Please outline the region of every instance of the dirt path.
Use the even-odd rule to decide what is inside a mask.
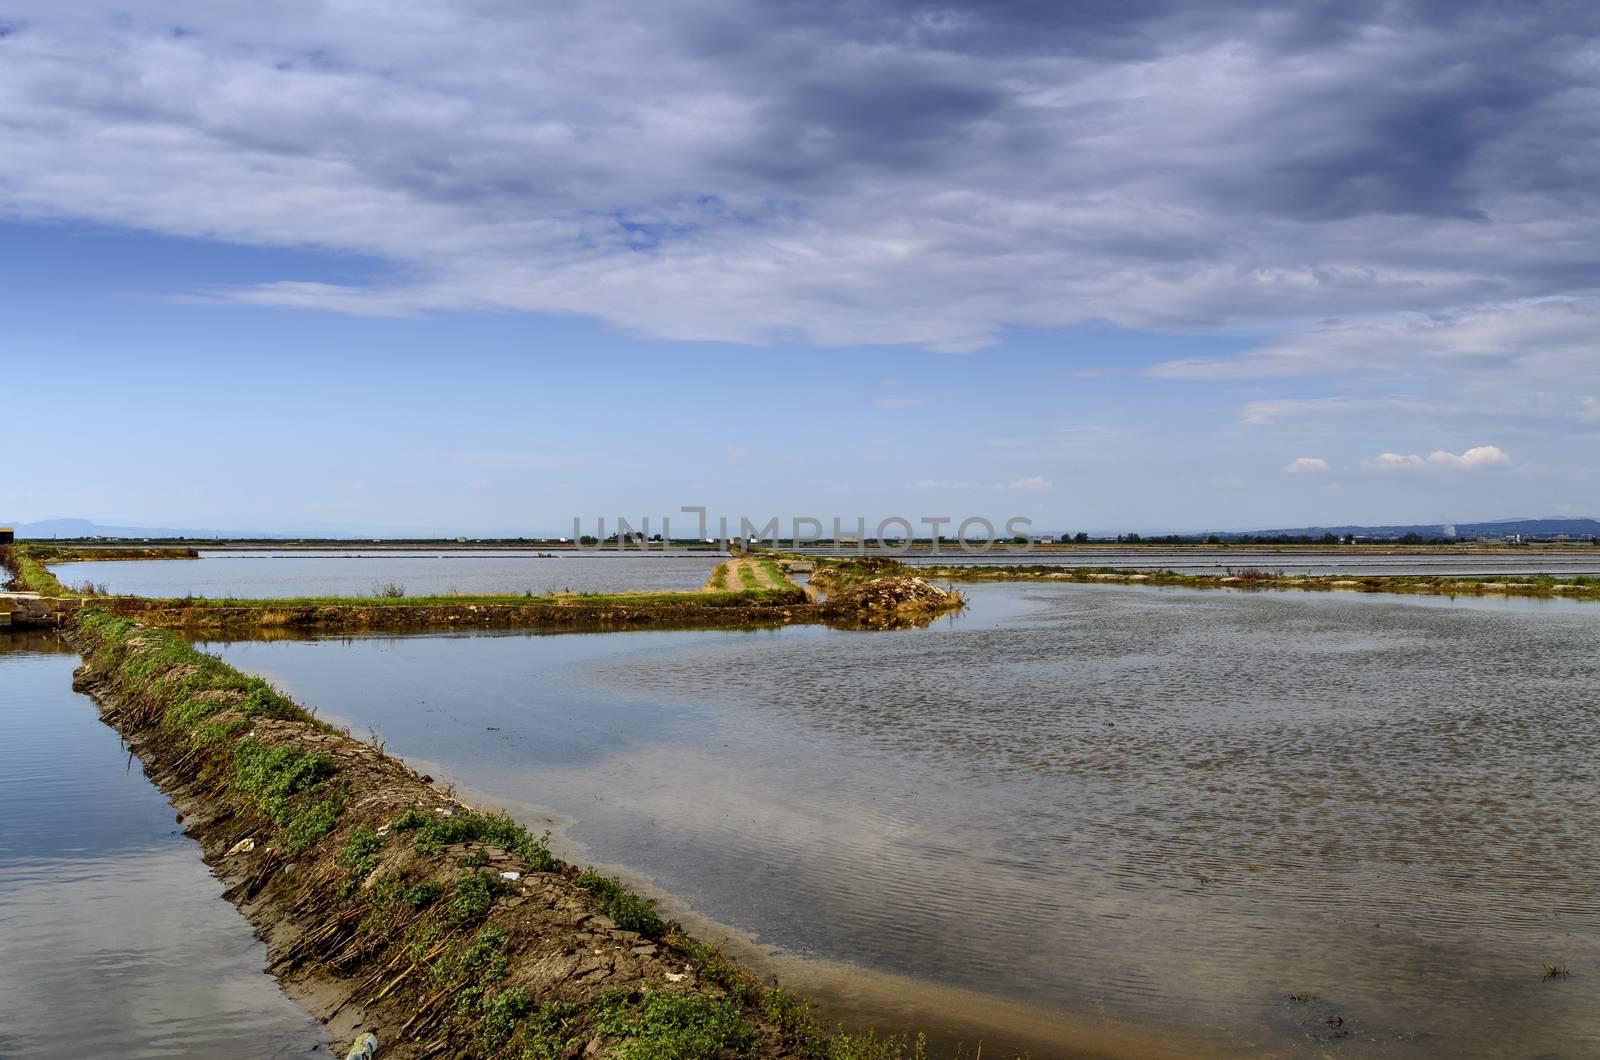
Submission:
[[[759,561],[745,557],[728,560],[717,569],[724,573],[723,588],[718,588],[715,571],[704,587],[702,591],[741,591],[752,587],[747,585],[741,571],[749,570],[754,580],[753,589],[775,589],[788,587],[773,580]]]

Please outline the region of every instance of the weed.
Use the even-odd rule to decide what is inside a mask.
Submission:
[[[351,833],[338,858],[338,863],[349,872],[352,881],[358,881],[368,876],[375,867],[385,838],[363,826],[357,826]]]
[[[434,903],[441,896],[443,889],[439,883],[430,880],[418,883],[408,888],[399,895],[399,900],[414,909],[422,909]]]
[[[479,869],[458,879],[446,912],[447,920],[453,925],[459,926],[479,920],[488,912],[502,886],[500,879]]]
[[[549,832],[537,837],[503,813],[482,813],[467,809],[456,809],[451,815],[429,814],[414,809],[406,811],[392,826],[397,830],[415,830],[414,847],[419,854],[430,855],[439,853],[448,844],[482,841],[499,847],[522,860],[529,868],[538,871],[552,871],[558,865],[548,846]]]
[[[639,999],[615,989],[604,994],[596,1006],[596,1031],[602,1036],[621,1039],[621,1045],[611,1054],[623,1060],[709,1060],[723,1055],[723,1050],[748,1051],[760,1041],[760,1031],[731,1000],[698,994],[648,990]]]
[[[480,1045],[488,1052],[492,1053],[505,1043],[517,1029],[517,1024],[531,1011],[532,1003],[526,992],[520,988],[511,988],[496,993],[485,1003],[482,1023],[478,1037]]]
[[[581,1038],[566,1034],[570,1022],[583,1012],[582,1007],[572,1003],[546,1002],[524,1024],[521,1060],[563,1060],[579,1051],[582,1046]]]
[[[289,819],[280,832],[278,843],[283,853],[291,857],[306,852],[334,828],[342,808],[342,801],[337,795],[317,802]]]
[[[623,930],[635,931],[649,938],[660,939],[670,926],[656,913],[653,902],[635,894],[622,885],[618,878],[601,876],[591,866],[576,878],[575,884],[593,896],[603,912]]]

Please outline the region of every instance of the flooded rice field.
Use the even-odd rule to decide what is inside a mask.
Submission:
[[[267,675],[308,704],[536,822],[547,811],[570,852],[632,869],[695,912],[749,934],[779,954],[852,975],[892,974],[905,1020],[982,1026],[938,1002],[947,989],[1006,1003],[1040,1027],[1074,1024],[1075,1033],[1029,1039],[1035,1057],[1063,1054],[1085,1027],[1202,1033],[1238,1055],[1600,1056],[1600,606],[1557,601],[1211,592],[1069,585],[971,585],[972,609],[923,631],[861,634],[818,629],[543,636],[516,633],[213,644],[233,664]]]
[[[1034,565],[1123,569],[1161,569],[1187,574],[1224,574],[1230,570],[1253,568],[1293,575],[1523,575],[1548,574],[1567,577],[1600,574],[1600,549],[1558,549],[1509,552],[1461,553],[1414,551],[1395,554],[1299,550],[1241,549],[1165,549],[1153,547],[1124,549],[973,553],[948,548],[940,557],[912,554],[898,558],[913,565]]]
[[[199,848],[182,834],[169,805],[125,752],[116,733],[101,723],[94,703],[71,690],[71,674],[78,661],[51,635],[0,632],[0,893],[0,1057],[148,1057],[329,1055],[321,1026],[282,994],[265,969],[266,953],[247,922],[221,898],[221,887],[202,864]]]
[[[109,561],[53,564],[51,568],[64,585],[92,582],[114,593],[157,597],[274,598],[313,596],[374,596],[386,585],[399,586],[410,596],[473,594],[545,594],[570,591],[602,593],[699,589],[724,556],[711,553],[625,553],[619,554],[462,551],[335,551],[203,550],[199,560]]]

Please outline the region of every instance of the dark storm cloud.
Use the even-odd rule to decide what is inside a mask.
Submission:
[[[1137,326],[1186,327],[1405,312],[1461,312],[1491,301],[1584,296],[1595,285],[1600,116],[1595,60],[1600,4],[1368,1],[1274,5],[1250,3],[838,0],[798,3],[529,4],[490,0],[410,5],[384,13],[341,3],[205,5],[164,20],[94,0],[68,8],[24,0],[0,45],[0,208],[18,216],[69,216],[246,242],[311,244],[391,258],[410,287],[338,288],[284,281],[228,297],[374,313],[476,307],[590,312],[645,334],[754,340],[798,333],[820,343],[905,342],[970,349],[1006,325],[1052,326],[1099,318]]]

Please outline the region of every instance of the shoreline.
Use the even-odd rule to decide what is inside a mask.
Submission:
[[[342,1049],[364,1030],[377,1032],[385,1056],[493,1055],[645,1057],[668,1054],[689,1038],[747,1057],[887,1060],[914,1055],[908,1039],[825,1031],[802,999],[755,976],[670,921],[614,878],[555,859],[546,843],[504,816],[475,809],[397,758],[322,723],[259,679],[247,677],[168,633],[101,610],[76,615],[62,635],[84,658],[73,686],[95,699],[103,721],[121,733],[149,778],[168,798],[232,902],[267,942],[271,972],[289,995],[325,1024]]]
[[[81,609],[95,607],[138,618],[155,626],[195,633],[219,633],[249,629],[301,630],[322,632],[486,628],[608,631],[653,628],[768,628],[794,623],[819,623],[853,629],[903,628],[925,623],[963,606],[961,596],[899,571],[872,580],[859,579],[855,590],[818,603],[811,589],[796,585],[773,557],[737,558],[718,564],[701,590],[693,591],[534,595],[484,595],[337,597],[218,599],[196,597],[165,599],[110,594],[93,586],[76,589],[63,585],[32,546],[0,546],[0,562],[27,598],[25,610],[14,608],[28,624],[64,624]]]
[[[737,1008],[762,1040],[724,1055],[853,1060],[972,1056],[972,1043],[988,1042],[984,1055],[1101,1058],[1253,1055],[1242,1048],[1178,1028],[1144,1028],[1052,1012],[1039,1006],[894,974],[775,953],[739,930],[696,913],[621,864],[580,869],[552,854],[548,842],[520,829],[447,836],[436,851],[418,854],[405,819],[492,821],[495,815],[474,807],[502,803],[485,791],[467,792],[311,716],[297,717],[290,701],[244,719],[230,716],[265,698],[266,683],[218,662],[206,667],[240,688],[198,692],[215,710],[173,723],[192,708],[196,650],[184,645],[162,668],[150,655],[174,651],[173,635],[101,611],[66,625],[61,637],[84,657],[73,686],[91,697],[174,809],[225,893],[268,945],[268,969],[290,997],[323,1023],[341,1050],[366,1030],[378,1034],[385,1056],[513,1055],[550,1004],[566,1013],[569,1035],[550,1056],[656,1056],[628,1051],[633,1038],[590,1033],[582,1009],[645,1008],[665,992],[718,1014],[721,1023]],[[241,795],[224,759],[232,746],[258,743],[328,757],[338,766],[324,781],[290,797],[303,811],[280,825]],[[481,1038],[496,1016],[479,1005],[456,1023],[430,1022],[442,989],[487,995],[524,991],[513,1026],[491,1044]],[[478,880],[514,871],[520,879],[491,886],[482,908],[437,940],[416,923],[431,910],[456,907]],[[428,966],[449,965],[498,932],[510,937],[495,956],[502,966],[485,986],[471,974],[441,985]],[[287,841],[336,779],[343,808],[324,833],[294,851]],[[432,905],[420,912],[403,908],[400,924],[369,925],[401,885],[433,888]],[[611,880],[625,898],[619,915],[583,886],[584,878]],[[887,1023],[891,1033],[858,1032],[858,1025]],[[690,926],[662,919],[656,902]],[[559,816],[521,807],[564,828]],[[582,854],[581,844],[568,840],[562,853]],[[356,847],[368,861],[351,865]],[[548,974],[558,960],[565,976]]]
[[[946,566],[913,568],[923,576],[953,583],[998,582],[1065,582],[1083,584],[1114,584],[1218,590],[1389,593],[1400,595],[1475,596],[1493,595],[1552,597],[1580,600],[1600,600],[1600,576],[1578,575],[1566,578],[1538,575],[1302,575],[1249,569],[1218,575],[1181,573],[1164,570],[1123,570],[1053,567],[1042,565],[1022,567]]]
[[[428,772],[471,804],[499,806],[516,817],[552,829],[551,850],[566,861],[595,865],[652,901],[693,936],[707,941],[766,983],[779,982],[814,1003],[817,1017],[825,1026],[874,1027],[896,1034],[926,1033],[929,1056],[961,1056],[961,1048],[983,1042],[985,1055],[1008,1057],[1071,1057],[1080,1060],[1185,1060],[1192,1057],[1260,1057],[1260,1051],[1176,1025],[1149,1026],[1082,1017],[1034,1003],[815,956],[796,956],[777,951],[746,931],[696,910],[678,895],[662,889],[628,863],[591,859],[588,846],[567,833],[576,820],[547,806],[502,797],[457,778],[436,761],[411,755],[396,755],[398,759]],[[357,720],[338,715],[340,725],[359,725]]]

